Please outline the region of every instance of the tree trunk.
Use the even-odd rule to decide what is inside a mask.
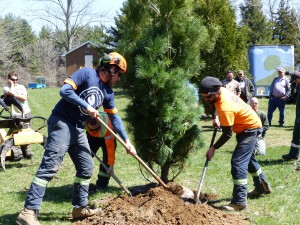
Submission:
[[[164,183],[168,183],[169,182],[168,177],[171,164],[168,163],[164,164],[161,168],[161,178]]]

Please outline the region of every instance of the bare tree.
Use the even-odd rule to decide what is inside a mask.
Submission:
[[[53,45],[49,40],[44,39],[40,39],[35,42],[34,43],[23,48],[22,53],[23,60],[29,65],[32,64],[38,65],[39,71],[35,72],[45,77],[47,77],[47,82],[49,86],[55,86],[57,83],[56,77],[58,68],[58,55]]]
[[[53,30],[56,35],[53,37],[58,45],[63,47],[65,51],[69,51],[72,47],[81,42],[81,38],[80,32],[81,28],[93,23],[99,23],[105,18],[105,14],[101,14],[97,12],[94,12],[92,7],[95,0],[31,0],[34,1],[42,2],[44,3],[42,8],[32,10],[33,14],[36,19],[42,20],[48,24]]]

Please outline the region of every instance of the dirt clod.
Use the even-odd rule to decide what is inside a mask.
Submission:
[[[216,225],[218,224],[229,225],[233,224],[238,225],[248,225],[249,221],[237,214],[229,214],[214,208],[206,204],[200,204],[198,205],[185,202],[180,197],[182,193],[182,189],[179,185],[173,184],[168,184],[168,188],[158,187],[155,185],[150,186],[148,185],[138,187],[132,191],[134,197],[124,196],[119,196],[113,199],[107,199],[106,205],[102,200],[100,200],[102,205],[104,204],[103,212],[99,215],[79,221],[73,222],[73,224],[80,225],[141,225],[145,224],[158,225],[170,225],[174,224],[179,225],[188,225],[193,224],[202,225],[212,224]],[[141,193],[136,193],[138,189]]]

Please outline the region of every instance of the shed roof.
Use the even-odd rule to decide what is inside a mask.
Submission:
[[[78,46],[70,50],[62,55],[63,56],[65,56],[81,47],[87,44],[90,44],[94,46],[99,48],[100,46],[90,41],[87,41]]]

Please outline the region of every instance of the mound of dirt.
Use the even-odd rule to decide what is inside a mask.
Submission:
[[[87,218],[81,221],[73,221],[73,224],[80,225],[142,225],[146,224],[157,225],[173,225],[171,224],[181,225],[200,224],[229,225],[233,224],[238,225],[247,225],[251,223],[237,214],[230,214],[216,209],[206,204],[199,204],[197,205],[191,202],[184,201],[181,197],[182,195],[182,187],[178,185],[174,184],[168,184],[167,190],[161,187],[145,186],[138,187],[132,190],[133,197],[125,196],[119,196],[113,199],[106,199],[99,200],[98,204],[102,205],[103,210],[101,214],[93,217]]]

